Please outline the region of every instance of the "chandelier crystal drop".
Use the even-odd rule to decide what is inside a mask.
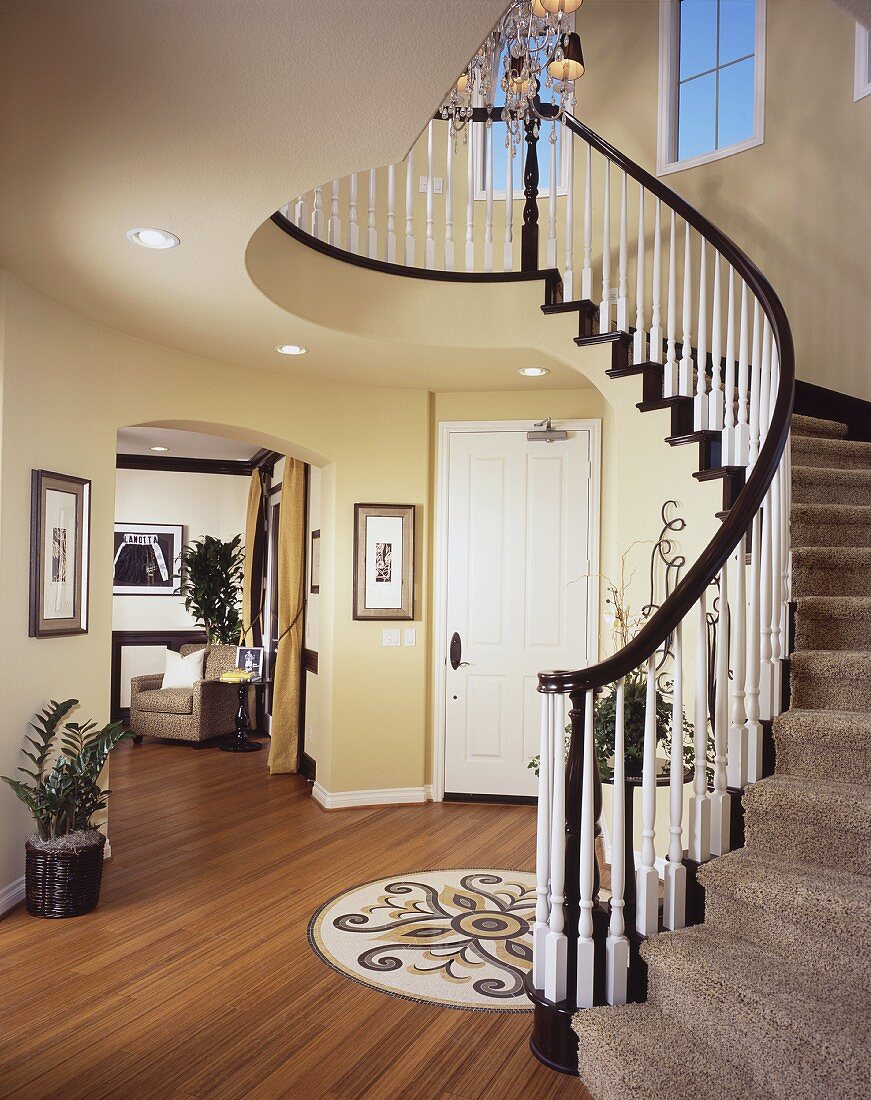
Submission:
[[[450,122],[451,137],[456,142],[461,133],[465,141],[467,126],[477,107],[489,127],[494,119],[506,122],[506,146],[515,151],[522,141],[527,127],[538,129],[543,120],[562,120],[573,108],[576,102],[574,83],[585,72],[580,38],[566,18],[581,6],[582,0],[513,0],[502,19],[470,61],[441,108],[439,115]],[[497,107],[496,100],[501,94],[502,101]]]

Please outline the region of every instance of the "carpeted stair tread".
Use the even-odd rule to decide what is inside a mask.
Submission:
[[[871,596],[871,548],[842,548],[829,545],[816,547],[794,547],[792,551],[792,592],[794,598],[809,596]]]
[[[791,511],[791,523],[792,545],[800,547],[820,546],[845,548],[852,547],[871,547],[871,505],[823,504],[793,504]]]
[[[851,470],[824,468],[794,464],[792,468],[792,501],[798,504],[861,504],[871,502],[871,469]]]
[[[795,599],[795,639],[794,646],[796,650],[860,650],[871,643],[871,596],[805,596]]]
[[[723,1061],[708,1044],[687,1033],[649,1004],[631,1004],[617,1008],[593,1008],[576,1013],[572,1025],[579,1039],[579,1064],[581,1080],[596,1100],[734,1100],[753,1096],[754,1083],[740,1065]]]
[[[871,652],[827,650],[796,650],[790,657],[791,707],[798,709],[835,709],[871,712]]]
[[[796,466],[812,466],[823,469],[838,469],[865,470],[871,468],[871,442],[856,441],[815,436],[794,435],[792,439],[791,452],[794,470]]]
[[[795,435],[811,436],[833,438],[844,438],[847,434],[849,428],[846,424],[799,414],[793,414],[791,418],[791,431]]]
[[[762,1096],[866,1098],[871,1066],[863,1014],[868,1005],[865,997],[838,998],[836,979],[829,989],[806,987],[804,977],[758,948],[703,925],[656,937],[643,945],[642,952],[648,963],[648,998],[661,1010],[663,1017],[702,1039],[720,1033],[725,1050],[736,1049]]]
[[[864,784],[824,781],[776,774],[746,788],[743,795],[745,818],[745,842],[747,847],[782,858],[816,865],[826,873],[830,867],[871,876],[869,837],[871,830],[871,788]]]
[[[705,889],[705,926],[725,927],[734,938],[751,940],[792,966],[837,971],[851,989],[871,991],[871,925],[866,918],[871,908],[871,878],[831,868],[821,875],[818,868],[745,847],[701,865],[698,877]]]
[[[772,726],[776,747],[776,773],[805,778],[871,784],[871,713],[863,712],[810,709],[790,709],[776,717]]]

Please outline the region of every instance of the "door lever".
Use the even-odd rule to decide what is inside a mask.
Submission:
[[[461,667],[468,667],[470,663],[462,660],[462,644],[460,635],[455,631],[451,638],[449,649],[449,658],[452,669],[455,671]]]

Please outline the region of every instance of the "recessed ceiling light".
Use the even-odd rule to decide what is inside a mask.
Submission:
[[[152,249],[168,249],[178,246],[180,241],[177,236],[165,230],[152,228],[133,228],[126,233],[127,239],[144,247]]]
[[[167,452],[171,449],[166,446],[151,446],[150,449],[153,452]]]
[[[282,344],[275,347],[276,351],[284,355],[302,355],[306,353],[308,349],[302,346],[294,344]]]
[[[517,370],[517,373],[526,377],[540,377],[550,373],[549,369],[541,367],[525,367]]]

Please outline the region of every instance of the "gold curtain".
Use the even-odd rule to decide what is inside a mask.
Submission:
[[[258,563],[257,546],[262,530],[263,489],[260,469],[256,469],[252,472],[248,495],[245,532],[245,554],[243,579],[242,618],[243,627],[240,642],[242,646],[255,646],[254,627],[262,607],[262,585],[260,575],[255,579],[260,589],[257,593],[257,598],[252,607],[252,589],[254,585],[254,570]]]
[[[304,598],[305,464],[288,457],[285,462],[282,484],[277,553],[278,577],[278,619],[279,641],[274,673],[271,738],[268,762],[270,773],[296,772],[298,768],[298,742],[303,615]]]

